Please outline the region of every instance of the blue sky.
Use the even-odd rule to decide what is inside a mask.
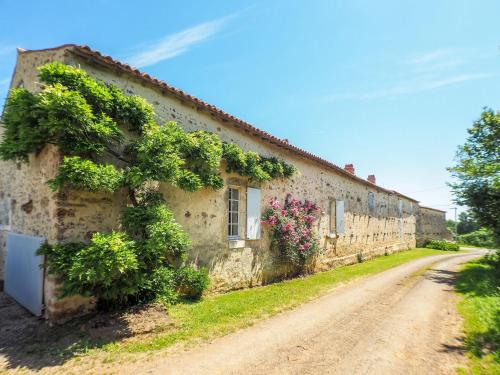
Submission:
[[[499,0],[472,1],[468,0],[373,1],[369,0],[251,1],[113,1],[109,0],[78,2],[2,0],[0,18],[0,102],[5,98],[15,62],[15,48],[38,49],[69,43],[86,44],[107,54],[130,63],[259,127],[338,164],[353,163],[359,176],[376,173],[378,183],[421,200],[423,204],[447,210],[452,206],[450,193],[445,184],[450,180],[446,167],[452,164],[457,145],[464,142],[467,129],[478,116],[484,105],[500,110],[500,28],[498,24]]]

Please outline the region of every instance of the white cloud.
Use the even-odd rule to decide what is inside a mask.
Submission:
[[[361,93],[351,93],[336,95],[334,95],[327,97],[327,101],[349,100],[352,99],[363,100],[384,98],[393,97],[421,92],[428,91],[451,85],[476,80],[483,79],[493,76],[489,74],[462,74],[443,78],[437,78],[417,80],[392,86],[387,88]]]
[[[414,65],[419,65],[431,63],[441,60],[448,57],[454,53],[454,51],[450,49],[446,49],[442,48],[444,49],[439,49],[414,56],[412,58],[405,60],[406,63]]]
[[[439,72],[451,69],[464,64],[466,60],[461,56],[464,52],[452,49],[444,49],[444,48],[417,55],[403,61],[404,65],[409,65],[416,73],[424,73]]]
[[[163,38],[159,41],[146,46],[143,50],[130,56],[127,60],[130,65],[137,67],[142,67],[152,65],[164,60],[170,59],[186,52],[193,46],[206,40],[221,30],[222,28],[234,15],[229,16],[203,23],[167,36]]]

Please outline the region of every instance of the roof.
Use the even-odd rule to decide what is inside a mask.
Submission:
[[[443,213],[446,213],[447,211],[442,210],[430,207],[424,206],[419,205],[420,208],[422,209],[426,209],[435,211]]]
[[[146,83],[166,92],[182,101],[191,103],[201,110],[204,110],[218,118],[224,123],[228,123],[235,127],[240,129],[273,145],[284,149],[300,157],[310,160],[339,174],[345,177],[370,187],[390,194],[394,194],[412,201],[417,202],[417,200],[402,194],[396,191],[384,188],[348,172],[331,162],[289,143],[287,140],[281,139],[246,122],[204,101],[151,76],[138,70],[131,66],[123,63],[92,49],[85,45],[65,44],[60,46],[51,48],[36,50],[24,50],[18,49],[19,54],[65,49],[78,56],[85,58],[90,63],[101,65],[111,68],[135,77]]]

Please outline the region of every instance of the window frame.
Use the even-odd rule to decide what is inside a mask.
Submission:
[[[227,213],[228,213],[227,226],[228,230],[227,234],[229,240],[240,240],[240,223],[241,219],[240,210],[241,194],[241,190],[239,186],[228,186],[228,195],[227,202],[228,206]],[[236,211],[232,209],[233,205],[232,204],[233,202],[237,202],[237,209]],[[233,191],[238,191],[237,199],[233,199]],[[236,222],[232,222],[233,214],[236,214],[236,218],[237,218]],[[234,234],[233,229],[234,226],[236,226],[236,234]]]

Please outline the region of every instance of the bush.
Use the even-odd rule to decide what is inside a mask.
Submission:
[[[426,248],[449,251],[458,251],[460,247],[459,246],[458,244],[446,241],[440,240],[431,240],[426,244]]]
[[[270,228],[272,246],[276,248],[295,265],[303,266],[308,258],[314,254],[318,248],[318,242],[313,230],[313,224],[316,220],[315,214],[319,209],[317,205],[308,201],[302,202],[296,199],[295,200],[289,192],[283,205],[276,199],[272,199],[269,206],[262,216],[262,223]]]
[[[465,245],[470,245],[480,247],[493,249],[498,247],[498,243],[495,243],[494,237],[492,232],[486,228],[482,228],[473,232],[458,236],[458,242]]]
[[[142,202],[142,204],[134,207],[130,207],[125,210],[122,215],[122,225],[129,235],[134,238],[140,247],[139,256],[140,260],[144,263],[146,268],[154,268],[166,262],[170,264],[176,262],[182,262],[185,258],[190,241],[188,236],[183,230],[180,224],[175,221],[173,214],[163,203],[157,202],[152,204],[149,202]]]
[[[178,299],[177,286],[177,276],[176,271],[168,267],[163,266],[157,268],[149,275],[145,279],[141,286],[140,294],[141,298],[144,302],[155,300],[167,304],[172,304],[176,303]]]
[[[197,270],[193,268],[188,266],[189,267],[184,267],[178,270],[176,281],[179,293],[186,297],[195,299],[200,298],[203,292],[209,285],[209,280],[208,273],[205,269]]]
[[[113,232],[108,234],[95,233],[90,244],[74,254],[71,265],[68,271],[67,278],[63,283],[61,290],[63,296],[79,294],[85,296],[94,296],[106,301],[124,301],[139,290],[139,265],[135,251],[135,243],[127,238],[124,233]]]
[[[64,278],[66,278],[71,267],[76,254],[87,245],[83,243],[71,243],[51,245],[45,243],[37,250],[37,255],[42,255],[46,257],[47,270],[49,274]]]

